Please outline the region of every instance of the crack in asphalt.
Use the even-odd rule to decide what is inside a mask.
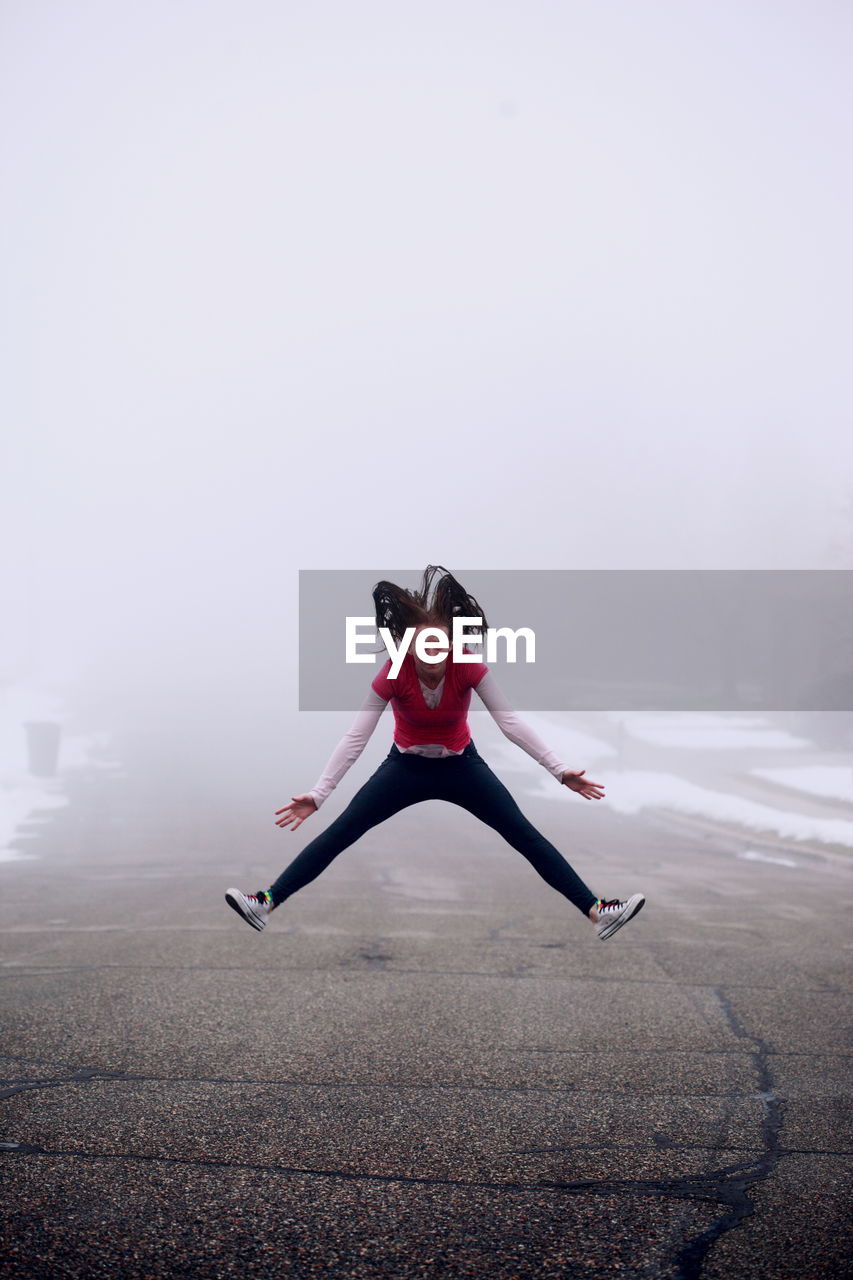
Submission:
[[[529,1182],[459,1179],[397,1173],[362,1172],[199,1158],[127,1153],[101,1153],[49,1148],[23,1142],[0,1143],[2,1154],[70,1158],[78,1160],[159,1163],[189,1167],[252,1171],[283,1175],[338,1179],[352,1182],[436,1186],[531,1194],[549,1191],[572,1196],[658,1197],[668,1200],[725,1205],[726,1212],[678,1250],[668,1280],[699,1280],[706,1257],[717,1240],[756,1212],[749,1191],[767,1177],[786,1152],[778,1147],[783,1105],[774,1095],[768,1045],[743,1027],[723,990],[717,991],[717,999],[733,1034],[750,1042],[749,1053],[758,1077],[759,1092],[747,1095],[698,1095],[720,1097],[761,1097],[764,1111],[760,1134],[763,1149],[755,1159],[689,1177],[656,1179],[540,1180]],[[67,1076],[38,1081],[19,1082],[0,1092],[0,1097],[12,1097],[27,1090],[53,1088],[100,1079],[122,1082],[165,1082],[164,1078],[143,1076],[85,1066]],[[583,1092],[564,1088],[420,1085],[383,1087],[429,1089],[438,1087],[466,1091],[476,1089],[497,1092]],[[262,1085],[302,1087],[347,1088],[371,1087],[339,1082],[266,1082]],[[186,1083],[250,1083],[245,1081],[187,1080]],[[714,1148],[681,1148],[706,1151]],[[659,1148],[656,1142],[648,1150]]]
[[[728,1203],[731,1174],[750,1170],[753,1165],[735,1165],[711,1173],[677,1179],[610,1179],[567,1181],[542,1180],[525,1182],[466,1179],[397,1173],[361,1172],[330,1168],[317,1168],[241,1161],[117,1152],[94,1152],[57,1148],[46,1148],[36,1144],[2,1143],[0,1149],[11,1155],[31,1155],[93,1161],[142,1162],[276,1174],[298,1175],[370,1183],[400,1183],[408,1185],[443,1186],[463,1189],[533,1193],[555,1191],[571,1195],[596,1195],[605,1196],[636,1195],[686,1199],[699,1202]]]
[[[70,1076],[52,1077],[45,1080],[3,1081],[10,1087],[0,1091],[0,1100],[23,1092],[100,1079],[123,1083],[196,1084],[219,1084],[240,1086],[244,1088],[341,1089],[364,1090],[484,1092],[489,1093],[536,1093],[637,1098],[636,1090],[592,1089],[577,1088],[570,1084],[550,1086],[526,1084],[513,1085],[395,1082],[316,1080],[248,1080],[244,1078],[202,1077],[163,1077],[96,1068],[84,1068]],[[641,1094],[643,1098],[720,1100],[724,1099],[747,1100],[756,1098],[754,1092],[691,1093],[680,1091],[676,1093],[655,1091]]]
[[[772,1055],[769,1046],[761,1037],[747,1030],[736,1014],[725,989],[717,987],[715,994],[730,1029],[735,1036],[751,1043],[749,1051],[758,1085],[757,1097],[762,1101],[763,1113],[760,1129],[761,1154],[749,1164],[730,1167],[692,1179],[686,1179],[682,1185],[705,1185],[713,1189],[714,1200],[727,1206],[727,1211],[704,1231],[682,1246],[676,1255],[668,1280],[698,1280],[709,1252],[720,1238],[737,1227],[756,1212],[750,1192],[770,1175],[785,1152],[780,1148],[779,1139],[784,1117],[784,1104],[776,1095],[769,1059]]]
[[[0,965],[0,978],[34,977],[115,970],[135,972],[273,973],[322,974],[349,971],[355,974],[370,972],[361,965],[311,966],[285,965],[264,966],[212,965],[97,964],[50,966],[16,966],[16,961],[2,961]],[[552,981],[586,982],[591,984],[659,986],[689,990],[706,989],[716,993],[720,984],[712,982],[687,982],[669,978],[653,979],[587,974],[566,971],[552,972],[536,969],[535,965],[526,965],[524,973],[514,969],[488,970],[432,969],[397,967],[386,971],[395,975],[434,977],[475,977],[499,979],[510,977],[526,978],[531,977]],[[727,983],[727,989],[779,991],[778,986],[756,983]],[[360,959],[388,961],[394,957],[372,953],[358,952]],[[807,989],[822,993],[826,988],[816,987]]]
[[[749,1045],[743,1052],[751,1059],[759,1089],[748,1094],[650,1094],[654,1097],[760,1098],[763,1110],[760,1134],[761,1151],[754,1159],[687,1177],[655,1179],[539,1180],[532,1182],[475,1180],[394,1173],[362,1172],[199,1158],[127,1153],[103,1153],[46,1148],[37,1144],[9,1141],[0,1143],[0,1153],[7,1155],[61,1157],[90,1161],[105,1160],[171,1164],[191,1167],[243,1170],[370,1183],[390,1183],[529,1193],[548,1191],[569,1195],[656,1197],[725,1206],[725,1212],[707,1228],[678,1248],[666,1280],[699,1280],[707,1255],[719,1239],[756,1213],[751,1191],[771,1174],[780,1159],[793,1152],[780,1147],[779,1139],[784,1113],[783,1103],[775,1094],[770,1058],[776,1056],[761,1037],[745,1029],[724,989],[717,987],[713,991],[732,1034]],[[95,1067],[81,1067],[69,1074],[32,1081],[11,1081],[0,1092],[0,1100],[31,1091],[94,1081],[252,1085],[265,1087],[376,1089],[377,1085],[334,1081],[252,1081],[215,1078],[163,1078]],[[561,1087],[529,1086],[382,1084],[381,1088],[499,1092],[592,1093],[602,1092]],[[374,940],[361,955],[368,963],[384,965],[389,957],[382,953],[380,940]],[[681,1150],[712,1150],[716,1148],[683,1146]],[[645,1149],[651,1151],[661,1146],[656,1143]]]
[[[668,1058],[677,1057],[733,1056],[738,1057],[751,1056],[751,1050],[723,1048],[687,1048],[621,1047],[617,1050],[610,1048],[572,1048],[568,1049],[532,1046],[493,1045],[489,1047],[495,1052],[532,1054],[537,1053],[565,1056],[592,1057],[610,1056],[616,1053],[620,1056],[664,1056]],[[823,1060],[830,1058],[845,1062],[853,1059],[853,1054],[838,1050],[819,1052],[796,1050],[767,1050],[767,1058],[811,1058]],[[50,1067],[72,1065],[62,1060],[29,1058],[0,1052],[0,1061],[21,1062]],[[309,1051],[298,1051],[291,1049],[290,1056],[312,1057]],[[235,1082],[255,1084],[276,1083],[280,1081],[250,1081],[240,1080]],[[185,1079],[182,1077],[155,1077],[159,1079]],[[223,1078],[208,1078],[218,1083]],[[184,1077],[188,1080],[204,1078]]]
[[[382,971],[386,970],[388,962],[394,958],[387,946],[388,939],[381,937],[367,941],[358,952],[358,957],[366,962],[369,967],[378,969]]]
[[[53,1077],[45,1080],[4,1082],[10,1086],[0,1090],[0,1100],[10,1098],[22,1093],[30,1091],[61,1087],[73,1083],[85,1082],[97,1079],[113,1080],[126,1078],[126,1072],[84,1067],[65,1077]]]

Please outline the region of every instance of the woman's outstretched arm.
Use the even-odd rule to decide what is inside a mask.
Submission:
[[[388,703],[371,688],[351,727],[341,739],[328,761],[320,778],[313,788],[302,796],[291,797],[293,803],[276,812],[276,824],[282,827],[290,825],[294,831],[310,813],[317,810],[359,757],[375,729],[382,714]],[[313,802],[313,810],[309,807]]]
[[[475,687],[482,701],[505,736],[549,771],[560,783],[569,787],[587,798],[602,798],[603,787],[584,778],[585,770],[570,769],[515,712],[498,686],[491,672],[487,671]]]

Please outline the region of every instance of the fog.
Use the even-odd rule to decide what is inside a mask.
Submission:
[[[167,724],[215,705],[222,729],[266,718],[279,749],[326,740],[341,718],[297,713],[297,586],[299,569],[421,569],[427,563],[503,568],[824,568],[853,566],[853,434],[850,430],[851,10],[841,3],[376,3],[201,2],[7,4],[3,8],[0,48],[5,316],[2,575],[6,618],[0,635],[0,688],[32,680],[59,690],[94,721]]]

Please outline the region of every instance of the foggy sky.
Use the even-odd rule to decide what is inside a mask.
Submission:
[[[850,429],[851,9],[841,2],[479,3],[277,2],[7,3],[0,31],[4,277],[3,595],[10,615],[0,640],[0,685],[30,672],[165,691],[185,680],[253,681],[291,711],[296,705],[296,594],[298,569],[478,564],[482,568],[827,568],[853,565],[853,433]]]

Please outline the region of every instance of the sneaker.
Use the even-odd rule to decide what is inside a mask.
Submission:
[[[598,918],[595,927],[601,940],[606,940],[638,913],[645,903],[644,895],[638,893],[633,895],[626,901],[617,900],[601,901],[597,904]]]
[[[235,888],[230,888],[226,891],[225,898],[226,902],[254,928],[259,931],[265,927],[272,908],[265,894],[261,890],[256,894],[246,894]]]

